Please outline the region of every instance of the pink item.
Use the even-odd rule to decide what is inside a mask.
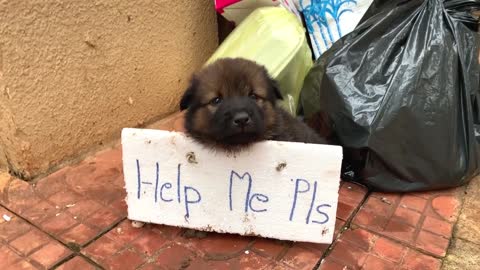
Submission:
[[[242,0],[215,0],[215,7],[218,13],[222,13],[224,12],[223,8],[241,1]]]

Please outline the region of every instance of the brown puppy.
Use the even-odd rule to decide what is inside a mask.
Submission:
[[[180,105],[181,110],[187,109],[185,124],[186,131],[199,142],[213,147],[228,150],[238,150],[252,143],[264,140],[289,141],[311,143],[327,143],[305,124],[276,105],[277,101],[282,98],[276,82],[270,78],[265,68],[252,61],[240,58],[225,58],[217,61],[207,66],[194,75],[189,86],[181,100]]]

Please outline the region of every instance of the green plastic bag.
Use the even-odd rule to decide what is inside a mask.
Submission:
[[[294,14],[291,13],[282,7],[266,7],[257,9],[248,16],[224,41],[217,50],[206,63],[206,65],[220,58],[233,57],[242,57],[256,62],[265,66],[271,76],[278,81],[281,93],[285,99],[279,104],[292,114],[296,116],[299,95],[302,88],[304,79],[313,64],[311,51],[307,43],[305,30]]]

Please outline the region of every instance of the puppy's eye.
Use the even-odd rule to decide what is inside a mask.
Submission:
[[[220,97],[216,97],[214,98],[211,100],[210,100],[209,104],[215,106],[221,103],[222,102],[222,98]]]

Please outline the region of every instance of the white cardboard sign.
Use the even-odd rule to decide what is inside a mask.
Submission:
[[[237,233],[243,235],[254,235],[285,240],[302,241],[318,243],[332,243],[335,225],[342,156],[342,148],[338,146],[270,141],[257,143],[239,153],[229,154],[206,148],[182,133],[158,130],[138,129],[122,129],[122,140],[124,174],[127,194],[128,218],[132,220],[224,233]]]

